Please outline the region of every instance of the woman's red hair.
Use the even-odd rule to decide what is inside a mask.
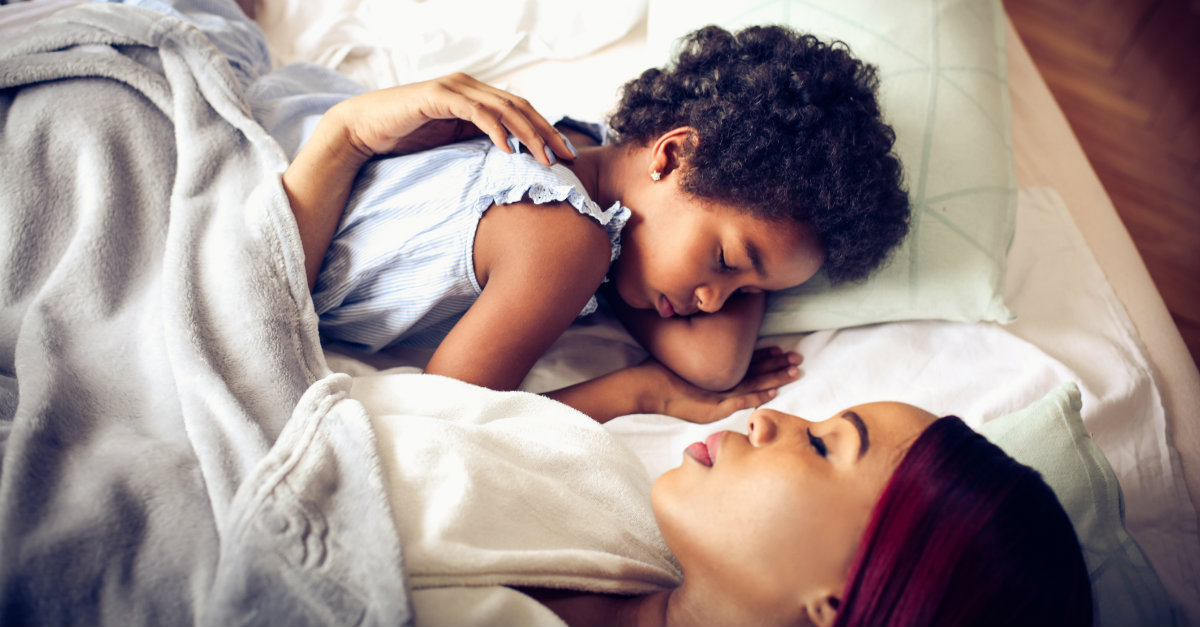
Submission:
[[[836,622],[840,625],[1090,625],[1092,621],[1091,587],[1076,534],[1058,500],[1036,471],[1020,464],[956,417],[950,416],[936,421],[917,438],[895,471],[874,510],[853,563]]]

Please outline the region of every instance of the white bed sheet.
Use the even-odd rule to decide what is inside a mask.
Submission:
[[[335,68],[362,83],[373,86],[415,82],[459,71],[468,73],[483,81],[491,83],[506,73],[545,59],[571,60],[584,57],[629,34],[646,12],[647,0],[610,0],[604,3],[566,3],[529,0],[441,0],[433,3],[420,0],[348,0],[341,2],[309,2],[268,0],[259,2],[256,20],[262,25],[277,63],[308,61]]]

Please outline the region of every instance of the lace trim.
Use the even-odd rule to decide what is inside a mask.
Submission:
[[[540,182],[531,182],[524,185],[518,185],[492,195],[493,204],[511,204],[516,203],[527,197],[536,204],[544,204],[552,202],[568,202],[581,214],[586,215],[596,220],[604,227],[609,236],[612,251],[610,263],[618,258],[621,249],[620,234],[631,214],[629,209],[616,202],[607,210],[603,209],[586,195],[578,190],[574,184],[566,183],[552,186],[548,186]]]
[[[573,183],[565,183],[549,186],[539,182],[530,182],[523,185],[517,185],[491,195],[492,204],[511,204],[516,203],[527,197],[536,204],[565,201],[571,204],[579,213],[593,218],[603,226],[609,236],[611,252],[610,263],[619,257],[621,250],[621,233],[631,214],[629,209],[616,202],[607,210],[603,209],[587,195],[579,191]],[[593,294],[578,316],[582,317],[595,312],[598,307],[598,302]],[[607,272],[603,282],[607,283],[609,279]]]

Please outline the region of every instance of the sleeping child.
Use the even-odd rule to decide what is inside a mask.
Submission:
[[[708,26],[684,38],[671,65],[647,70],[626,84],[606,128],[566,120],[552,127],[528,102],[462,74],[371,92],[330,70],[302,63],[272,70],[263,34],[230,0],[152,5],[193,21],[213,40],[242,80],[253,113],[293,160],[282,178],[301,233],[309,282],[323,337],[374,351],[400,345],[436,347],[425,370],[496,389],[515,389],[544,352],[575,319],[595,311],[598,293],[652,358],[639,365],[548,394],[600,420],[628,413],[655,412],[705,422],[763,402],[798,374],[799,355],[755,348],[768,292],[800,285],[822,268],[833,282],[858,280],[880,265],[907,232],[909,209],[891,129],[880,118],[874,71],[845,48],[780,26],[753,27],[734,33]],[[437,144],[466,135],[486,135],[416,152],[423,131]]]

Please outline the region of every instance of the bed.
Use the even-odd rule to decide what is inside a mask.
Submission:
[[[773,299],[762,342],[800,351],[805,374],[769,404],[806,417],[827,416],[849,404],[889,398],[960,416],[1048,476],[1084,539],[1102,624],[1200,624],[1200,541],[1194,495],[1200,495],[1200,376],[1121,222],[998,1],[681,3],[676,0],[631,1],[589,12],[556,10],[548,3],[485,8],[468,2],[409,3],[261,1],[257,12],[277,62],[308,61],[333,67],[372,87],[464,70],[529,98],[544,113],[600,120],[625,79],[665,58],[670,42],[693,25],[783,21],[840,39],[880,66],[886,108],[890,107],[915,203],[922,250],[906,249],[875,282],[840,294],[821,285]],[[332,344],[309,346],[316,324],[304,311],[306,291],[232,277],[240,264],[264,264],[286,286],[304,273],[287,260],[289,238],[277,188],[234,175],[233,192],[268,207],[250,218],[216,217],[179,234],[155,221],[125,243],[136,246],[163,232],[166,253],[137,258],[175,270],[145,279],[164,295],[141,301],[148,311],[128,321],[110,310],[98,339],[44,367],[30,359],[29,323],[6,339],[0,546],[5,615],[56,623],[160,622],[179,615],[203,623],[390,623],[411,618],[395,535],[388,533],[389,497],[364,394],[388,395],[390,377],[418,371],[429,353],[415,350],[365,356]],[[569,330],[536,365],[522,388],[542,392],[635,362],[645,354],[603,311]],[[746,411],[708,426],[649,415],[623,416],[604,426],[637,455],[651,478],[677,464],[684,447],[717,429],[744,430]],[[152,422],[102,431],[132,448],[88,441],[80,458],[54,452],[80,430],[68,415],[143,415],[160,411],[186,416],[181,427]],[[213,251],[242,221],[277,235],[272,256]],[[0,8],[0,21],[12,35],[71,2],[42,0]],[[10,268],[42,240],[10,224],[5,255]],[[282,163],[267,145],[248,168],[269,182]],[[239,127],[240,140],[220,150],[236,157],[265,141],[253,127]],[[299,365],[234,360],[254,353],[299,355]],[[44,292],[32,301],[6,295],[6,320],[20,319],[12,303],[47,307]],[[145,475],[182,465],[191,470],[166,475],[174,500]],[[74,333],[48,326],[33,330],[47,347]],[[50,384],[120,391],[99,401]],[[153,344],[113,340],[121,329],[143,331]],[[209,186],[235,174],[218,167],[194,179]],[[479,20],[456,20],[454,29],[435,26],[469,9]],[[1051,405],[1059,426],[1033,426]],[[95,460],[109,475],[74,466],[77,459]],[[347,401],[356,382],[369,382],[370,391]],[[209,269],[189,261],[216,255],[222,260]],[[1062,436],[1073,414],[1082,426]],[[112,475],[117,459],[135,467]],[[172,391],[161,399],[152,390],[157,383]],[[104,373],[74,372],[84,362]]]

